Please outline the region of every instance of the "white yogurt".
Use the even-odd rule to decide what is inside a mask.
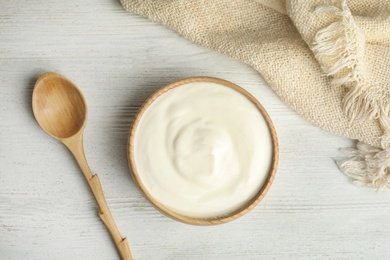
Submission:
[[[134,149],[135,163],[141,181],[152,197],[168,208],[177,213],[190,217],[207,218],[219,217],[229,214],[243,206],[257,194],[267,178],[271,167],[273,150],[271,135],[265,119],[255,105],[242,94],[226,86],[214,83],[204,82],[195,82],[186,84],[172,89],[158,97],[146,110],[141,118],[135,133]]]

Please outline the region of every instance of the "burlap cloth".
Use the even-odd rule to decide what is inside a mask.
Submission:
[[[389,139],[390,125],[389,121],[390,47],[390,0],[334,0],[158,0],[121,0],[122,5],[129,11],[148,17],[152,20],[163,23],[189,39],[202,45],[247,63],[257,70],[282,100],[304,117],[320,127],[333,133],[358,140],[357,147],[346,149],[349,157],[338,162],[340,169],[354,180],[356,184],[378,187],[390,187],[390,158]]]

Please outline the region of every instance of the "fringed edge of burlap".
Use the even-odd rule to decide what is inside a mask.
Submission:
[[[333,76],[332,83],[335,85],[348,87],[349,91],[342,100],[342,106],[344,113],[350,118],[351,123],[368,119],[378,119],[383,131],[383,135],[381,138],[380,147],[375,147],[358,141],[356,148],[342,149],[349,157],[337,161],[340,170],[348,176],[351,177],[355,184],[363,186],[370,186],[378,188],[390,187],[390,122],[389,118],[390,104],[389,100],[383,95],[380,86],[367,82],[364,60],[364,36],[362,32],[355,22],[346,2],[346,0],[340,0],[332,6],[326,5],[317,7],[315,11],[321,13],[327,13],[335,16],[336,21],[316,33],[312,49],[316,55],[316,58],[323,64],[322,69],[329,76]]]

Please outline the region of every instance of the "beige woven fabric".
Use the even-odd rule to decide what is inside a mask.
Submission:
[[[383,141],[386,134],[386,111],[379,106],[387,106],[387,96],[390,96],[390,54],[390,1],[376,0],[358,1],[326,0],[161,0],[121,0],[123,7],[129,11],[148,17],[152,20],[163,23],[189,39],[202,45],[243,61],[258,71],[282,100],[304,117],[325,130],[360,141],[358,150],[349,150],[353,157],[340,163],[340,168],[359,184],[378,187],[390,186],[390,176],[388,172],[390,165],[390,150]],[[368,100],[367,95],[376,97],[374,101]],[[348,101],[344,99],[349,93],[351,97]],[[379,162],[374,156],[380,157]]]

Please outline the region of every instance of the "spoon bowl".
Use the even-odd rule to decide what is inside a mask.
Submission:
[[[57,139],[62,139],[70,137],[74,135],[85,127],[87,116],[87,108],[85,98],[75,84],[61,75],[54,73],[46,73],[38,79],[35,85],[32,102],[33,110],[36,119],[43,130],[51,136]]]

